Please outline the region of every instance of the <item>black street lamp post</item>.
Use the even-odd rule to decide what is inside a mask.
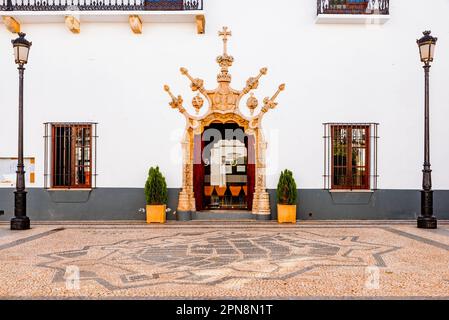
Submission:
[[[435,48],[437,38],[431,36],[431,31],[425,31],[423,37],[416,41],[419,47],[421,60],[424,64],[425,80],[425,110],[424,143],[424,158],[423,179],[423,189],[421,192],[421,216],[419,217],[417,222],[418,228],[429,229],[437,229],[437,220],[433,213],[433,197],[431,173],[430,154],[430,130],[429,87],[429,83],[430,63],[433,61]]]
[[[25,190],[25,177],[23,153],[23,92],[24,66],[28,61],[28,55],[32,43],[26,40],[24,33],[19,33],[19,38],[12,41],[14,50],[15,62],[18,66],[19,74],[19,118],[18,141],[18,160],[16,186],[14,206],[14,213],[15,217],[11,219],[11,230],[26,230],[30,228],[30,220],[26,214],[26,197],[27,193]]]

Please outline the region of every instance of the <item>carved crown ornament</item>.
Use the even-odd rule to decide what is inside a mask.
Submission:
[[[233,65],[234,59],[228,52],[228,41],[232,33],[227,27],[223,27],[222,31],[218,32],[219,37],[222,37],[223,45],[223,54],[217,57],[216,61],[220,67],[220,71],[217,77],[218,87],[213,90],[207,90],[202,79],[192,77],[186,68],[180,68],[181,74],[187,77],[191,83],[191,90],[198,93],[192,100],[192,105],[196,112],[196,115],[189,114],[183,105],[184,101],[181,95],[175,96],[171,91],[168,85],[164,85],[164,90],[169,94],[172,99],[170,103],[171,108],[176,109],[186,117],[188,129],[190,128],[195,131],[203,129],[205,124],[209,124],[215,120],[220,121],[234,121],[238,123],[246,123],[245,127],[251,131],[259,127],[264,114],[277,106],[276,98],[285,88],[285,84],[281,84],[275,94],[271,97],[264,98],[259,113],[254,114],[259,104],[258,100],[251,91],[258,88],[260,79],[267,74],[267,68],[261,68],[258,75],[247,80],[246,85],[242,90],[236,90],[231,87],[232,77],[228,69]],[[251,93],[246,104],[250,112],[250,117],[243,115],[240,109],[240,102],[244,96]],[[207,101],[208,109],[204,115],[199,116],[199,112]]]

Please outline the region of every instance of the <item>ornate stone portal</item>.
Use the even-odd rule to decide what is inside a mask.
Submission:
[[[270,109],[274,109],[277,105],[276,98],[285,88],[285,84],[280,85],[276,93],[271,97],[266,97],[258,114],[253,115],[258,106],[258,100],[252,93],[246,102],[252,116],[247,117],[240,112],[240,100],[251,91],[258,88],[260,78],[267,73],[267,68],[262,68],[258,76],[248,78],[245,88],[240,91],[232,89],[230,85],[232,79],[229,70],[235,60],[227,51],[228,37],[232,35],[226,26],[223,30],[218,35],[223,38],[223,54],[216,58],[221,70],[217,77],[218,88],[214,90],[205,89],[203,79],[193,78],[185,68],[179,69],[191,82],[191,90],[199,93],[193,98],[192,103],[197,115],[190,115],[183,106],[183,99],[179,94],[176,98],[170,90],[169,86],[165,85],[164,90],[171,96],[170,106],[183,114],[186,119],[186,130],[182,144],[183,148],[183,169],[182,190],[179,195],[178,212],[196,212],[196,206],[194,188],[194,179],[193,172],[194,162],[198,161],[194,155],[196,137],[201,136],[205,128],[213,123],[235,123],[244,129],[246,136],[252,136],[255,146],[255,185],[252,206],[252,212],[259,219],[270,219],[270,209],[269,196],[266,190],[265,156],[267,144],[264,138],[261,124],[264,116]],[[197,116],[204,103],[204,96],[209,106],[207,112],[201,116]]]

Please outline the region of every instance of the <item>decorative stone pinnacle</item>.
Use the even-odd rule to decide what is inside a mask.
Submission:
[[[205,114],[207,117],[211,112],[218,111],[231,114],[240,108],[239,104],[242,98],[247,94],[254,90],[258,89],[260,79],[267,74],[268,70],[266,67],[260,68],[257,76],[250,77],[246,82],[246,86],[241,90],[234,90],[231,86],[232,77],[228,69],[233,65],[234,59],[228,52],[227,43],[232,33],[226,26],[218,32],[218,36],[222,38],[223,42],[223,54],[217,57],[217,62],[220,67],[220,71],[217,77],[218,87],[213,90],[207,90],[204,86],[204,80],[191,76],[187,68],[182,67],[179,69],[182,75],[186,77],[190,80],[190,88],[195,92],[199,92],[192,100],[192,105],[196,112],[196,117],[189,114],[183,106],[183,99],[180,95],[176,96],[172,93],[166,84],[163,89],[167,91],[171,98],[170,106],[178,110],[190,119],[197,121],[199,112],[206,102],[209,106],[208,110]],[[247,106],[251,114],[251,119],[255,119],[277,106],[276,98],[285,88],[285,84],[280,84],[274,96],[263,99],[263,106],[252,92],[247,101]],[[254,114],[259,105],[262,105],[260,114],[254,117]]]
[[[164,85],[164,90],[168,93],[172,100],[169,104],[173,109],[178,109],[182,114],[185,110],[182,105],[183,104],[183,100],[181,95],[179,95],[176,98],[170,90],[170,88],[168,85]]]
[[[229,28],[225,26],[222,31],[218,32],[219,37],[223,37],[223,53],[220,57],[219,55],[216,60],[217,62],[221,68],[221,72],[220,73],[217,77],[217,81],[220,82],[231,82],[231,76],[228,72],[229,67],[231,67],[234,61],[234,58],[230,55],[228,55],[227,48],[228,36],[232,36],[232,32],[227,29]]]
[[[277,98],[281,91],[285,90],[285,84],[281,84],[278,88],[277,92],[270,98],[268,97],[264,98],[264,105],[261,111],[263,113],[269,112],[267,111],[270,109],[274,109],[278,104],[279,103],[275,102],[276,98]]]
[[[285,90],[285,84],[281,84],[278,89],[274,96],[270,99],[273,101],[275,100],[280,93],[280,92]]]
[[[223,55],[226,56],[227,56],[227,46],[228,36],[232,36],[232,32],[230,31],[228,31],[228,27],[224,26],[222,31],[219,31],[218,34],[221,37],[223,37],[223,45],[224,43],[223,51]]]
[[[169,94],[173,101],[174,100],[177,98],[172,94],[172,92],[170,91],[170,87],[168,85],[164,85],[164,90]]]

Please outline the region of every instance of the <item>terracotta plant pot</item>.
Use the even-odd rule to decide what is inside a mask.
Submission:
[[[209,197],[210,196],[211,196],[215,188],[214,186],[205,186],[204,189],[204,194]]]
[[[244,186],[242,187],[245,195],[246,197],[248,192],[248,187],[246,186]]]
[[[165,223],[166,221],[166,205],[147,205],[146,208],[147,224],[153,223]]]
[[[277,205],[278,217],[278,223],[291,223],[295,224],[296,222],[296,205],[283,205],[279,204]]]
[[[240,192],[241,192],[242,188],[241,186],[231,186],[229,187],[231,192],[232,196],[236,197],[239,196]]]
[[[225,195],[227,188],[228,187],[216,187],[215,190],[216,190],[218,195],[221,197],[223,197]]]

